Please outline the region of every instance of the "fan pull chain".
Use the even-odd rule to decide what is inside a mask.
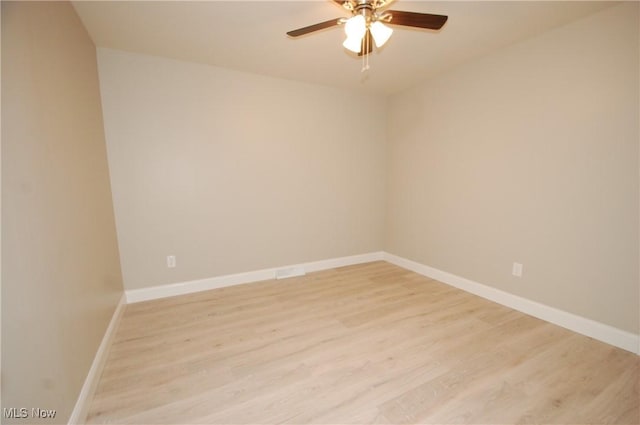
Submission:
[[[363,45],[363,63],[361,71],[361,73],[363,73],[369,70],[369,46],[370,40],[366,33],[365,34]]]

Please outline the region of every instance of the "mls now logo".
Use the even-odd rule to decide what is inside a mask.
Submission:
[[[24,419],[29,418],[46,419],[50,419],[55,418],[56,414],[56,410],[51,409],[47,409],[33,408],[32,409],[12,407],[13,408],[3,408],[3,417],[7,419]]]

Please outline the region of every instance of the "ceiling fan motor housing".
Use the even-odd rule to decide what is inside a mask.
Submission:
[[[352,4],[347,8],[351,9],[354,15],[361,15],[365,18],[367,25],[378,19],[376,12],[377,7],[372,0],[356,0],[354,5]],[[349,2],[345,2],[346,5]]]

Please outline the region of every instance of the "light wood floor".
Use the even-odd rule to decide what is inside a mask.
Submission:
[[[127,306],[89,412],[88,423],[229,423],[352,424],[449,423],[498,424],[523,423],[601,423],[640,424],[639,397],[639,357],[635,355],[525,315],[384,262],[377,262],[310,274],[304,277],[255,283]]]

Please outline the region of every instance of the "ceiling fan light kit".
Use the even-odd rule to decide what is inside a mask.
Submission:
[[[383,46],[389,39],[393,33],[393,29],[385,25],[380,21],[374,21],[370,26],[370,30],[376,45],[379,48]]]
[[[390,10],[382,11],[392,0],[331,0],[351,12],[352,16],[348,18],[339,18],[287,32],[290,37],[296,37],[327,28],[344,24],[346,37],[343,46],[350,51],[356,53],[360,56],[368,56],[372,50],[372,39],[378,49],[389,40],[394,30],[385,24],[404,26],[435,30],[439,30],[444,25],[448,18],[447,16],[412,12]]]
[[[367,26],[365,18],[360,14],[346,20],[345,25],[345,33],[347,37],[343,43],[343,46],[354,53],[359,53],[361,48],[361,42],[367,31]]]

